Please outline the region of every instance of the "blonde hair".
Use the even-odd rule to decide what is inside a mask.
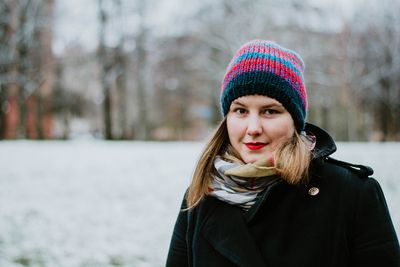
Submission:
[[[214,165],[214,161],[217,155],[221,155],[228,147],[229,143],[229,139],[226,122],[226,118],[224,118],[209,139],[204,149],[201,154],[193,174],[191,183],[186,196],[187,205],[188,209],[191,209],[198,205],[203,198],[208,194],[208,188],[215,170]],[[310,151],[307,147],[306,143],[302,140],[301,136],[295,131],[294,136],[276,150],[275,155],[275,164],[282,179],[291,184],[298,184],[307,181],[308,177],[308,170],[312,156]]]

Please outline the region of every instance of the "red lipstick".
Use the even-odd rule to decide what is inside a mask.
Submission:
[[[259,150],[266,146],[267,145],[266,143],[258,142],[248,142],[250,143],[245,143],[246,146],[251,150]]]

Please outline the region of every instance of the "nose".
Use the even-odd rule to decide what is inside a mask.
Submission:
[[[258,116],[252,116],[250,117],[249,118],[247,128],[247,134],[251,136],[257,136],[261,134],[262,132],[262,127],[260,119]]]

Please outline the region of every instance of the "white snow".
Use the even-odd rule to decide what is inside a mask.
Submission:
[[[118,266],[153,267],[164,266],[170,238],[181,200],[188,183],[203,144],[196,142],[173,142],[169,143],[145,142],[86,141],[46,142],[24,141],[0,142],[0,266],[9,267],[19,267],[23,265],[38,266],[83,267],[95,266],[105,267]],[[377,179],[382,185],[398,234],[400,230],[400,187],[396,176],[400,160],[400,143],[379,144],[375,143],[339,143],[339,152],[335,154],[337,158],[374,166]]]

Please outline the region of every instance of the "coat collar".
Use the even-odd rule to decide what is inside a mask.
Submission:
[[[250,232],[247,224],[240,208],[226,203],[211,197],[207,201],[210,208],[208,216],[206,218],[202,228],[203,235],[206,239],[214,248],[217,251],[235,264],[241,267],[263,267],[267,266],[265,260],[261,254],[257,245]]]
[[[310,123],[306,123],[305,130],[308,133],[312,133],[316,138],[316,143],[313,154],[314,158],[324,158],[334,153],[337,149],[337,148],[333,139],[326,131],[319,127]]]

